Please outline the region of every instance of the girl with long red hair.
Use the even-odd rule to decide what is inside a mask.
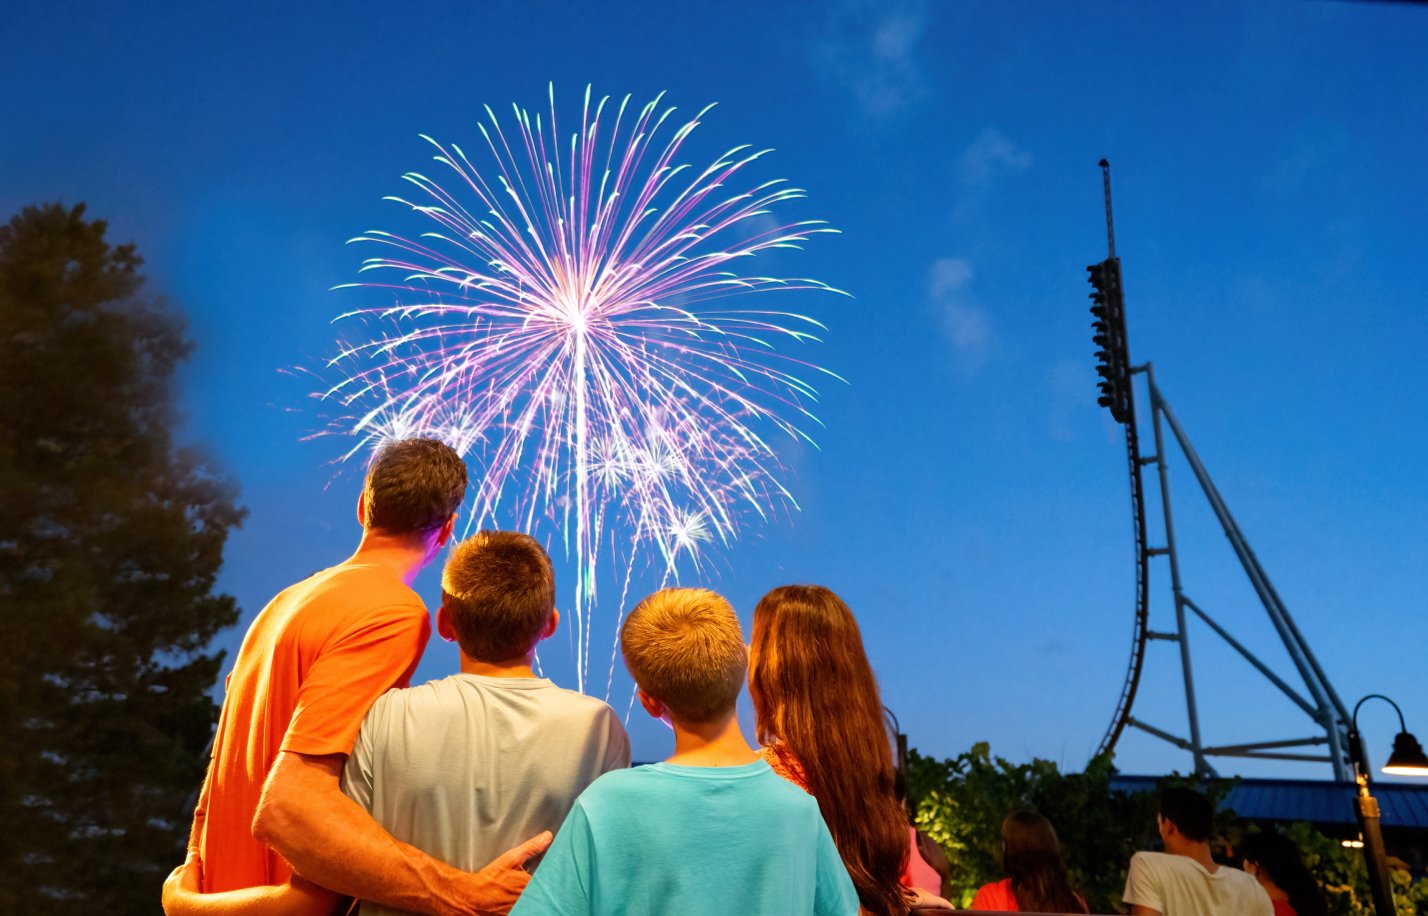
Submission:
[[[1001,825],[1002,847],[1001,859],[1005,878],[980,888],[972,903],[972,910],[1016,912],[1088,913],[1084,899],[1074,890],[1054,827],[1044,816],[1029,810],[1020,810],[1007,816]]]
[[[894,767],[877,683],[863,647],[860,631],[847,605],[829,589],[809,584],[776,588],[761,599],[754,612],[749,661],[749,688],[756,714],[757,737],[764,746],[760,753],[775,770],[814,796],[855,887],[864,911],[875,916],[902,916],[915,899],[903,880],[910,852],[908,820],[894,793]]]

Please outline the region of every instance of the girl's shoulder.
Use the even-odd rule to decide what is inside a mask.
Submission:
[[[807,792],[808,786],[803,767],[795,755],[782,744],[776,743],[759,748],[758,754],[777,774]]]

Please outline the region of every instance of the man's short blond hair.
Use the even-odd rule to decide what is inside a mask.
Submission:
[[[728,601],[711,590],[691,588],[671,588],[658,591],[643,599],[630,613],[622,627],[620,639],[623,659],[640,689],[665,704],[674,719],[697,724],[709,723],[733,711],[747,671],[747,653],[738,619]]]

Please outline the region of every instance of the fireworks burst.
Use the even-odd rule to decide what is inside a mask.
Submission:
[[[776,222],[770,208],[804,194],[778,179],[731,192],[744,169],[769,151],[737,146],[700,171],[676,158],[709,107],[669,134],[666,123],[675,112],[658,97],[636,112],[627,96],[616,105],[586,89],[578,130],[561,143],[552,89],[549,121],[516,106],[509,138],[488,106],[480,170],[460,147],[430,139],[448,184],[412,172],[403,177],[418,190],[415,201],[392,197],[430,223],[416,238],[372,230],[353,240],[386,249],[361,267],[391,279],[346,285],[393,296],[394,304],[351,311],[338,321],[361,323],[363,341],[344,345],[327,367],[341,378],[320,396],[341,406],[345,416],[335,429],[358,439],[349,457],[397,436],[431,435],[451,443],[471,463],[475,484],[470,527],[501,524],[558,539],[576,566],[573,633],[578,688],[586,690],[598,555],[607,550],[627,591],[636,562],[654,563],[667,583],[684,563],[697,569],[707,548],[736,538],[741,519],[797,505],[781,479],[770,433],[805,439],[816,392],[805,376],[827,371],[777,352],[775,344],[813,341],[822,324],[796,313],[723,307],[730,297],[793,289],[835,290],[817,280],[746,275],[738,270],[766,250],[795,248],[815,234],[837,231],[820,221]]]

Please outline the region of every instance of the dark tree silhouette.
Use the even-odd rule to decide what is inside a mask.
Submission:
[[[53,204],[26,209],[0,229],[0,913],[157,913],[161,880],[181,860],[191,811],[184,804],[202,780],[216,708],[209,695],[223,655],[205,650],[214,634],[238,618],[233,598],[212,592],[227,533],[242,520],[235,488],[195,451],[174,445],[173,371],[192,349],[181,321],[159,301],[139,295],[141,262],[132,245],[110,246],[104,221],[86,221],[83,208]]]

